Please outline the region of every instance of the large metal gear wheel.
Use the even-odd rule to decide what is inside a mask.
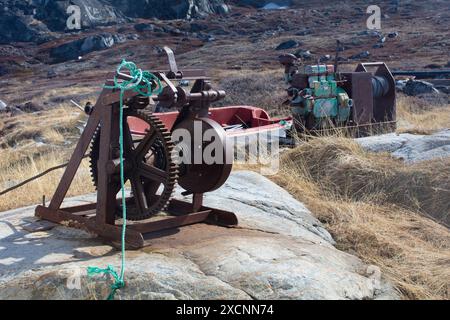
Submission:
[[[133,110],[125,109],[123,125],[124,131],[124,154],[125,182],[130,181],[134,203],[127,203],[127,220],[144,220],[158,213],[168,205],[178,177],[178,166],[174,160],[175,152],[170,133],[158,118],[149,112],[142,110]],[[98,171],[97,164],[99,157],[101,128],[99,127],[94,135],[91,146],[90,159],[91,173],[94,185],[97,186]],[[137,137],[132,135],[127,120],[130,117],[138,118],[148,124],[147,135]],[[118,173],[113,175],[110,183],[116,192],[120,192],[120,175]],[[122,215],[122,209],[119,205],[116,211],[117,215]]]

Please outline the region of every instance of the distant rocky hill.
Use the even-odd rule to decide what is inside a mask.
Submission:
[[[172,19],[183,19],[203,16],[214,13],[225,14],[229,12],[229,7],[224,2],[224,0],[170,0],[166,1],[154,0],[136,0],[132,1],[124,0],[107,0],[109,2],[128,16],[132,17],[147,18]]]
[[[83,29],[97,26],[114,24],[126,22],[126,18],[124,14],[106,1],[104,0],[62,0],[51,0],[49,1],[42,1],[36,2],[36,8],[34,17],[38,20],[46,24],[49,29],[53,31],[64,31],[68,28],[66,22],[71,13],[67,11],[70,5],[77,5],[80,9],[81,17],[80,22]]]
[[[80,8],[81,20],[81,28],[85,29],[103,25],[108,25],[122,23],[134,18],[183,19],[202,17],[213,13],[224,14],[229,13],[229,7],[221,0],[168,0],[164,1],[154,0],[136,0],[132,1],[120,0],[0,0],[0,44],[8,44],[14,42],[32,42],[41,43],[52,39],[56,36],[52,32],[68,31],[66,22],[71,13],[68,9],[73,4]]]
[[[230,0],[229,2],[233,4],[243,6],[247,6],[259,8],[271,3],[281,6],[289,6],[292,4],[292,0]]]

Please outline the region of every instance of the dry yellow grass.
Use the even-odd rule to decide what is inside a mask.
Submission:
[[[64,169],[58,169],[18,189],[12,191],[4,195],[0,195],[0,211],[3,211],[31,204],[41,203],[43,194],[47,200],[50,200],[60,180]],[[66,158],[61,156],[59,152],[54,152],[39,156],[34,159],[23,160],[18,163],[2,169],[2,174],[0,177],[0,189],[8,188],[51,167],[64,163]],[[76,175],[67,196],[85,194],[95,190],[91,181],[88,161],[84,160]]]
[[[56,143],[50,138],[55,137],[55,132],[51,133],[51,130],[61,133],[68,134],[76,134],[80,131],[76,127],[84,117],[79,111],[78,109],[68,106],[64,106],[59,108],[35,113],[25,113],[11,117],[3,116],[0,120],[0,146],[4,148],[7,147],[15,146],[29,139],[34,139],[43,137],[45,131],[48,136],[47,143]]]
[[[406,96],[402,95],[398,95],[397,104],[397,110],[398,128],[397,132],[422,133],[427,134],[443,128],[450,128],[450,104],[443,102],[439,102],[433,106],[419,98]]]
[[[47,111],[30,114],[23,114],[13,117],[3,117],[0,121],[0,148],[2,157],[0,157],[0,190],[4,190],[49,168],[65,162],[71,154],[71,149],[79,134],[77,126],[81,126],[85,116],[74,108],[66,106]],[[48,200],[52,195],[64,170],[57,170],[33,182],[11,192],[0,196],[0,211],[6,210],[31,204],[40,203],[44,194]],[[81,169],[77,175],[70,191],[69,195],[82,194],[94,190],[90,181],[87,161],[83,161]]]
[[[450,174],[439,174],[442,169],[450,170],[450,161],[437,167],[423,165],[411,166],[405,165],[387,155],[373,155],[362,150],[356,143],[349,139],[334,137],[323,137],[306,142],[282,157],[281,172],[272,179],[307,205],[312,212],[322,221],[335,238],[340,249],[355,254],[368,263],[378,265],[407,299],[450,299],[450,233],[448,229],[418,212],[428,210],[431,203],[436,213],[449,213],[449,192],[434,192],[432,187],[448,186],[450,182]],[[429,183],[422,183],[421,178]],[[415,179],[419,171],[419,178]]]
[[[218,86],[226,91],[227,95],[224,100],[219,103],[219,105],[247,105],[261,107],[268,111],[271,116],[288,116],[290,111],[289,107],[281,105],[287,96],[286,91],[286,86],[283,80],[283,74],[278,70],[266,70],[262,71],[246,70],[233,70],[224,72],[216,72],[221,79]]]
[[[71,85],[62,88],[52,89],[46,91],[41,95],[36,98],[36,102],[48,101],[49,100],[74,96],[79,96],[88,95],[93,97],[98,96],[101,90],[101,87],[90,86],[76,85]],[[68,99],[63,99],[66,100]]]

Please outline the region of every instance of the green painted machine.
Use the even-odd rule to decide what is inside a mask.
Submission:
[[[280,63],[285,66],[285,82],[291,86],[287,89],[288,97],[284,104],[290,104],[296,130],[300,132],[319,130],[340,127],[372,127],[376,124],[389,123],[392,132],[392,122],[395,129],[395,86],[394,79],[384,63],[360,64],[355,72],[347,73],[337,73],[335,65],[318,64],[314,65],[299,65],[297,57],[290,54],[286,54],[279,57]],[[376,69],[372,75],[365,66],[375,67]]]

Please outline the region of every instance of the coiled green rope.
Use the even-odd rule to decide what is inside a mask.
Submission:
[[[117,290],[125,286],[124,278],[125,268],[125,245],[126,223],[126,209],[125,186],[123,156],[123,98],[125,91],[132,90],[142,96],[150,96],[154,94],[159,94],[162,90],[162,86],[160,80],[153,74],[148,71],[144,71],[140,69],[132,62],[122,60],[121,64],[117,68],[113,86],[103,86],[107,89],[120,90],[119,140],[120,150],[120,179],[121,183],[122,213],[123,221],[121,239],[121,271],[119,276],[114,267],[109,264],[105,270],[97,267],[87,267],[87,273],[89,277],[98,274],[110,274],[115,280],[111,287],[111,291],[106,300],[113,300]],[[117,75],[122,72],[123,69],[127,69],[131,79],[129,80],[120,80]]]

